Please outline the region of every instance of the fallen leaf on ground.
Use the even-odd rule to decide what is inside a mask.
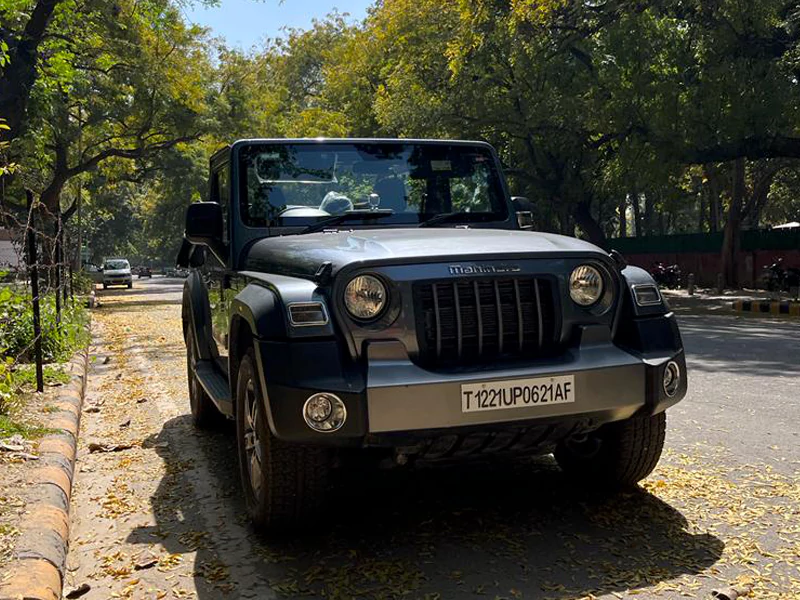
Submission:
[[[91,591],[91,587],[88,583],[84,583],[79,586],[66,594],[66,599],[72,600],[80,597]]]
[[[134,448],[134,444],[127,443],[115,444],[107,444],[89,443],[88,448],[90,453],[101,452],[114,452],[126,450]]]
[[[138,563],[134,566],[134,570],[143,570],[151,568],[157,565],[159,561],[156,557],[151,559],[145,560]]]

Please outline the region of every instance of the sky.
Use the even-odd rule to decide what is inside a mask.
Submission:
[[[351,19],[359,20],[366,16],[367,9],[374,0],[283,0],[220,0],[220,7],[206,8],[200,3],[188,4],[184,10],[185,18],[194,23],[211,28],[214,35],[221,36],[227,40],[228,45],[246,49],[258,44],[266,37],[279,37],[282,27],[309,28],[313,18],[321,19],[335,9],[342,13],[349,13]]]

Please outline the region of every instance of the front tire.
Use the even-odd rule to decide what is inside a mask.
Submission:
[[[310,525],[320,516],[328,487],[330,468],[330,451],[325,448],[306,446],[283,442],[272,435],[266,417],[266,406],[256,370],[253,350],[249,349],[241,362],[238,373],[236,392],[236,421],[237,443],[241,478],[247,510],[253,524],[259,530],[287,530]]]
[[[192,329],[190,324],[186,336],[187,364],[187,375],[191,414],[194,425],[200,429],[212,429],[225,419],[224,418],[200,383],[196,375],[196,364],[199,359]]]
[[[626,420],[608,424],[589,434],[585,440],[578,441],[568,440],[560,443],[554,454],[559,465],[569,476],[605,489],[617,489],[633,487],[652,472],[659,460],[664,445],[666,426],[666,416],[663,412],[656,415],[647,417],[633,417]]]

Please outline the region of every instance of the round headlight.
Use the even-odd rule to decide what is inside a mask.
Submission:
[[[383,283],[376,277],[369,275],[362,275],[354,278],[347,285],[344,295],[344,300],[347,311],[355,318],[363,320],[374,319],[380,314],[386,305],[387,299],[387,290]]]
[[[604,284],[602,275],[599,270],[594,267],[587,265],[580,265],[571,272],[569,283],[570,295],[573,301],[581,306],[587,307],[593,305],[602,297],[604,289]]]

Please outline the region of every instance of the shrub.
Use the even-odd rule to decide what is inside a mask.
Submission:
[[[61,323],[57,322],[54,295],[49,295],[41,299],[40,308],[42,352],[44,362],[54,362],[64,360],[78,347],[86,341],[85,327],[88,317],[84,308],[76,303],[67,302],[62,308]],[[18,361],[27,362],[33,360],[34,345],[33,310],[30,294],[7,287],[0,289],[0,356],[11,357]]]

